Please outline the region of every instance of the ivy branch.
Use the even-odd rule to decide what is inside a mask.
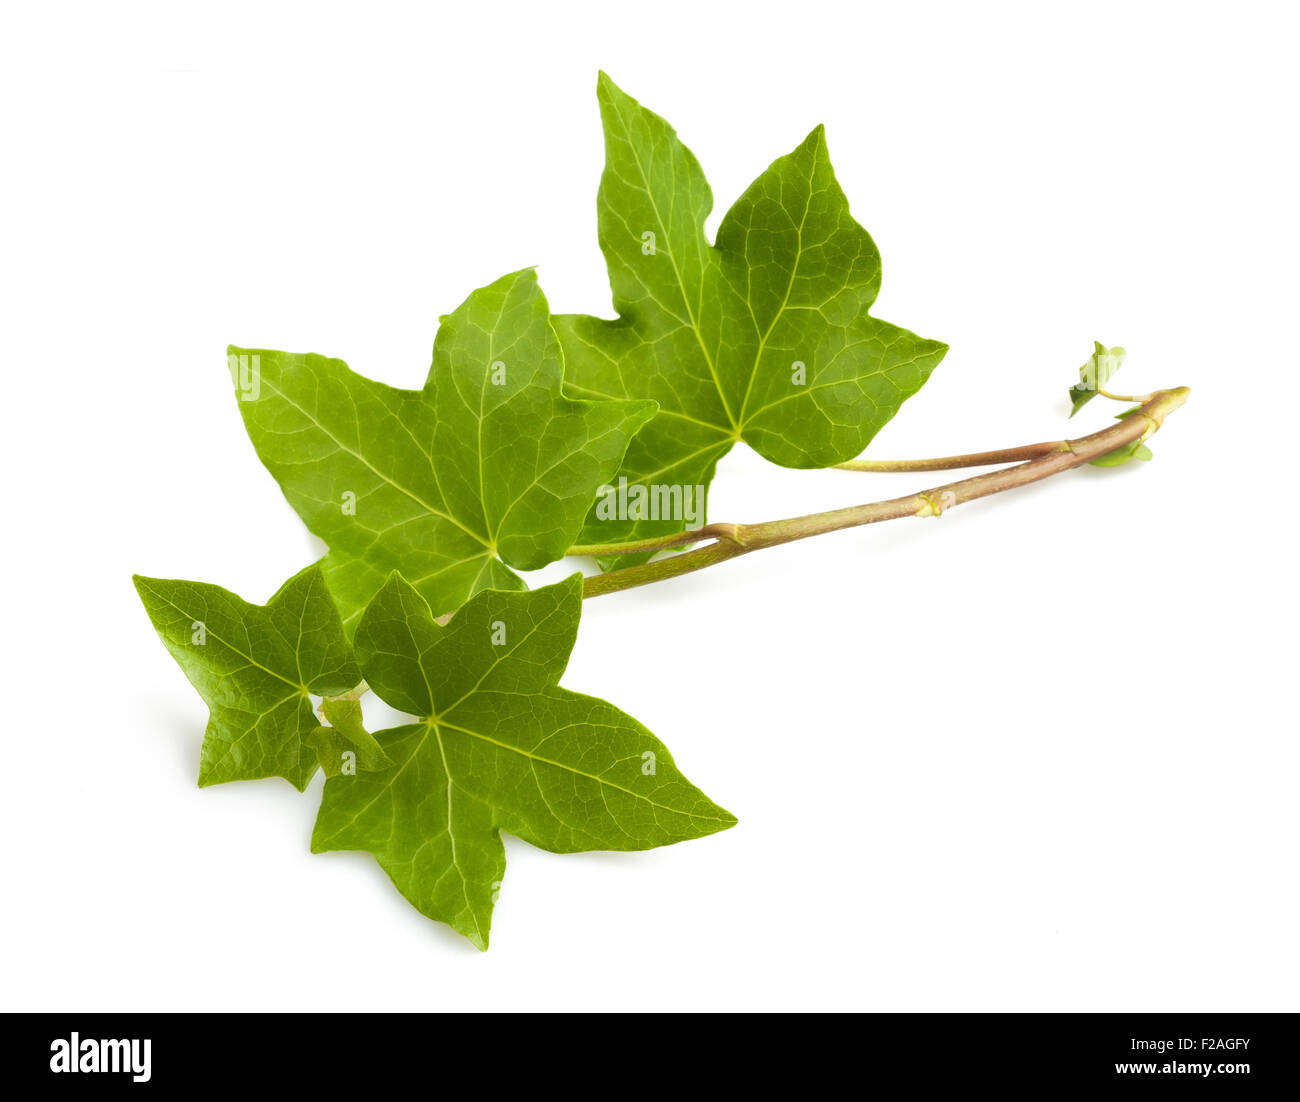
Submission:
[[[692,531],[646,540],[572,547],[569,555],[610,555],[667,550],[708,541],[681,554],[585,578],[584,597],[594,597],[684,575],[763,549],[836,531],[899,518],[937,516],[960,504],[1027,485],[1080,466],[1117,449],[1141,443],[1158,431],[1166,416],[1183,405],[1191,391],[1185,386],[1148,394],[1134,411],[1113,426],[1080,438],[1031,444],[1008,449],[929,459],[879,462],[857,461],[839,465],[840,470],[911,472],[948,470],[1013,462],[1017,465],[896,498],[797,517],[752,524],[713,523]]]
[[[418,392],[379,384],[331,357],[231,346],[226,357],[245,426],[260,458],[330,556],[293,576],[262,606],[209,583],[135,576],[134,583],[158,635],[210,708],[198,773],[200,785],[278,776],[304,791],[319,768],[327,773],[312,851],[367,849],[419,910],[484,947],[505,863],[502,829],[549,851],[647,849],[728,829],[736,820],[677,771],[662,742],[611,703],[566,692],[559,684],[581,617],[582,599],[679,577],[769,547],[900,517],[926,517],[1090,463],[1108,467],[1152,458],[1144,442],[1188,396],[1185,386],[1127,398],[1105,389],[1126,355],[1098,342],[1069,392],[1072,417],[1099,395],[1131,404],[1110,427],[1080,438],[922,460],[839,462],[863,449],[942,359],[948,347],[868,314],[880,288],[880,257],[835,180],[822,127],[769,167],[724,216],[713,243],[704,234],[708,187],[698,163],[670,127],[602,75],[598,85],[608,158],[600,194],[600,227],[618,319],[552,314],[532,268],[505,274],[440,319],[428,379]],[[612,534],[589,518],[592,502],[624,467],[635,438],[633,470],[671,472],[704,492],[719,459],[739,440],[778,466],[890,473],[1000,468],[891,499],[755,524],[719,523],[655,538],[571,544]],[[530,590],[516,573],[571,556],[614,558],[609,571]],[[417,723],[368,733],[358,700],[369,690]],[[634,516],[623,537],[642,537],[652,517]],[[694,423],[690,434],[666,429],[661,417]],[[563,819],[547,793],[564,792]],[[711,303],[703,323],[691,303]],[[711,348],[728,350],[721,371]]]

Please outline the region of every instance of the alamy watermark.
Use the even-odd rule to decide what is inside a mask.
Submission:
[[[151,1039],[107,1039],[81,1038],[78,1032],[72,1032],[69,1038],[60,1038],[51,1042],[50,1071],[56,1073],[95,1073],[130,1074],[134,1082],[145,1083],[151,1079]]]
[[[240,401],[256,401],[260,398],[261,384],[260,354],[253,355],[229,353],[228,358],[228,367]]]
[[[599,488],[595,511],[597,520],[662,520],[683,521],[688,529],[702,527],[705,514],[705,487],[701,485],[630,483],[626,476],[620,476],[617,485],[604,485]]]

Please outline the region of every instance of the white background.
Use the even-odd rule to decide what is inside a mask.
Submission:
[[[1296,1010],[1300,979],[1295,658],[1296,85],[1292,5],[675,4],[605,4],[5,6],[2,41],[5,689],[0,998],[7,1009],[795,1008]],[[742,820],[726,834],[641,855],[552,856],[507,839],[509,868],[487,955],[410,909],[366,854],[308,854],[319,778],[304,797],[281,781],[195,788],[204,706],[158,642],[129,582],[131,572],[213,581],[260,602],[318,552],[245,440],[224,365],[227,342],[327,353],[393,385],[421,385],[437,318],[495,276],[535,263],[554,310],[610,313],[593,203],[603,156],[594,88],[598,67],[675,125],[709,173],[719,217],[752,177],[823,121],[840,181],[885,258],[879,316],[951,343],[950,355],[869,452],[880,459],[965,451],[1093,431],[1113,412],[1101,398],[1067,426],[1065,392],[1095,339],[1128,347],[1120,391],[1190,384],[1194,396],[1153,441],[1155,461],[1115,471],[1087,469],[932,520],[895,522],[770,551],[677,582],[590,602],[565,684],[609,698],[655,729],[693,780]],[[721,465],[711,505],[714,520],[765,520],[922,489],[937,478],[781,471],[740,448]]]

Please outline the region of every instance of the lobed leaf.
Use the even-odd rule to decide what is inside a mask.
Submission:
[[[711,246],[703,229],[713,199],[700,165],[666,121],[644,108],[601,73],[598,92],[606,146],[606,164],[598,196],[599,239],[609,270],[617,321],[572,314],[554,319],[566,356],[566,378],[576,394],[594,399],[654,399],[659,410],[630,446],[619,475],[638,485],[709,486],[718,461],[741,439],[769,460],[787,467],[826,467],[857,455],[928,377],[947,346],[867,315],[882,280],[880,257],[868,233],[853,219],[833,171],[820,125],[795,151],[775,161],[729,209]],[[603,543],[681,531],[683,519],[601,518],[592,512],[582,541]]]
[[[640,850],[703,836],[733,826],[736,820],[682,776],[664,745],[640,723],[606,702],[557,687],[576,636],[581,610],[581,576],[532,592],[481,591],[442,628],[422,595],[394,574],[366,610],[356,634],[357,659],[374,692],[392,706],[420,717],[420,722],[376,733],[375,739],[395,765],[384,772],[334,776],[327,781],[312,841],[313,852],[343,849],[371,851],[405,897],[426,916],[450,925],[482,949],[487,948],[492,908],[506,868],[501,829],[549,851]]]
[[[514,569],[533,570],[561,558],[575,539],[599,487],[615,474],[632,434],[654,414],[652,401],[577,401],[562,394],[562,359],[545,300],[532,270],[513,273],[474,293],[451,315],[441,319],[428,378],[422,391],[395,389],[352,372],[343,361],[316,355],[230,348],[244,422],[259,456],[308,527],[330,547],[321,568],[350,630],[391,571],[400,570],[439,613],[455,610],[480,589],[522,589]]]
[[[314,564],[286,582],[264,607],[248,603],[226,589],[205,583],[134,576],[133,583],[161,640],[208,705],[210,714],[202,746],[199,785],[281,776],[303,791],[318,765],[308,741],[317,724],[309,696],[342,694],[362,679],[319,566]]]

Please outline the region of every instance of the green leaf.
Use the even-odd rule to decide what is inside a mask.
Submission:
[[[381,771],[393,765],[375,738],[364,727],[361,705],[355,698],[327,699],[322,701],[321,709],[330,726],[317,726],[306,740],[315,751],[322,769],[329,778],[349,771],[349,766],[368,772]]]
[[[556,687],[577,634],[581,608],[581,576],[529,593],[482,591],[441,628],[420,593],[394,574],[366,610],[355,637],[359,662],[372,689],[389,704],[422,720],[375,734],[395,767],[383,773],[329,778],[312,838],[312,850],[366,850],[372,852],[404,896],[426,916],[448,924],[485,950],[493,906],[506,867],[500,829],[549,851],[640,850],[707,835],[734,825],[736,820],[686,780],[659,739],[611,704]]]
[[[947,347],[866,315],[880,288],[881,259],[868,233],[853,220],[831,167],[821,126],[794,151],[774,162],[735,203],[720,225],[715,246],[708,243],[703,226],[713,201],[698,162],[665,120],[645,109],[601,74],[598,91],[606,144],[606,163],[598,198],[599,239],[606,258],[618,320],[609,321],[587,316],[556,316],[555,323],[565,350],[567,380],[574,393],[588,398],[655,399],[660,410],[633,442],[620,474],[636,485],[708,486],[718,460],[740,439],[778,465],[803,468],[831,466],[858,454],[906,400],[922,386]],[[600,519],[592,512],[582,542],[602,543],[679,531],[688,526],[681,519],[637,520],[634,516]]]
[[[351,689],[362,679],[318,565],[313,565],[286,582],[265,606],[249,604],[223,587],[198,582],[134,577],[135,586],[162,641],[208,705],[211,712],[201,751],[199,786],[273,776],[283,777],[302,791],[317,768],[316,758],[306,741],[317,724],[309,694],[338,695]]]
[[[1079,370],[1080,382],[1069,390],[1072,406],[1069,416],[1072,417],[1097,394],[1099,390],[1104,389],[1109,381],[1122,365],[1126,354],[1124,348],[1120,347],[1107,348],[1099,342],[1094,341],[1095,349],[1093,354]]]
[[[439,613],[452,610],[483,588],[523,588],[523,583],[508,567],[533,570],[561,558],[575,539],[598,488],[616,472],[630,437],[654,412],[653,403],[575,401],[562,394],[562,358],[544,299],[533,272],[523,270],[476,291],[453,314],[440,320],[429,377],[421,392],[393,388],[355,374],[341,361],[316,355],[230,348],[230,361],[245,425],[260,457],[309,528],[330,546],[322,567],[349,629],[392,570],[401,570]]]
[[[1152,452],[1143,442],[1139,440],[1108,452],[1090,461],[1091,465],[1101,467],[1114,467],[1123,465],[1131,460],[1149,461],[1153,456]]]

